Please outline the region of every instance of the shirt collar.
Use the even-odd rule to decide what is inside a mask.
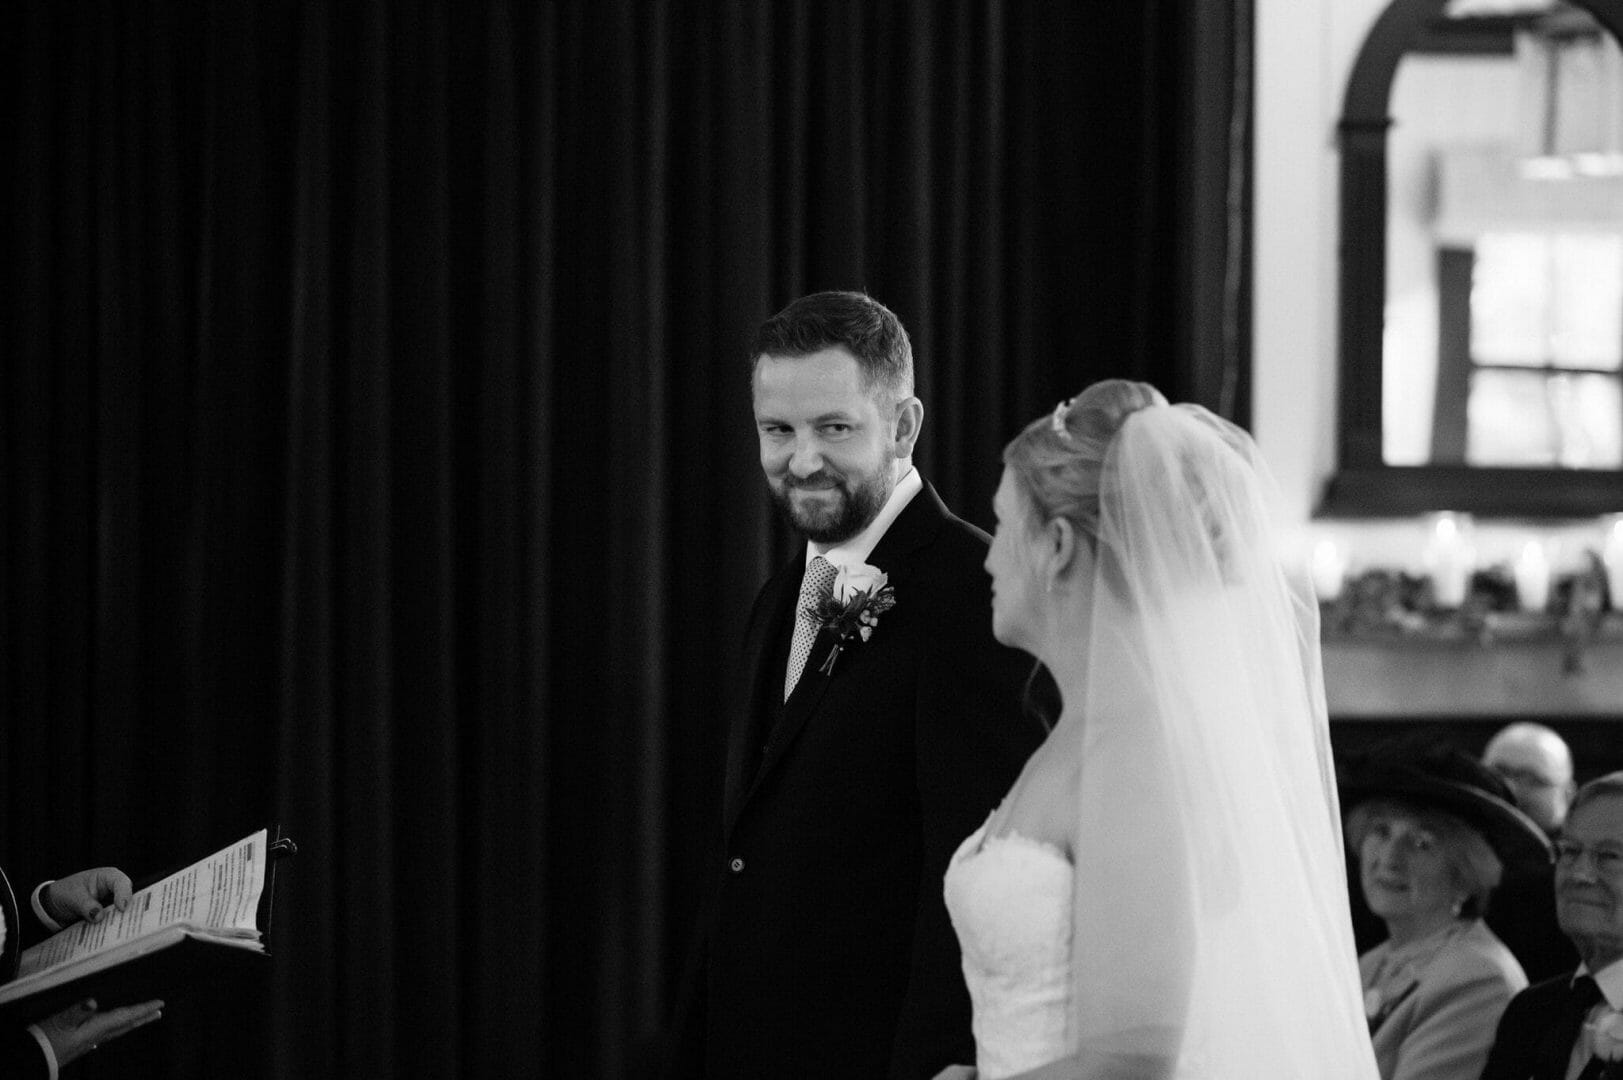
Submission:
[[[835,566],[853,566],[865,563],[889,527],[911,501],[923,489],[923,482],[916,468],[910,467],[905,475],[898,481],[885,505],[870,523],[854,537],[835,545],[825,547],[812,541],[807,542],[806,557],[808,564],[813,557],[820,555]]]
[[[1623,959],[1619,959],[1605,966],[1597,972],[1590,972],[1585,963],[1580,965],[1573,979],[1585,974],[1592,974],[1608,1006],[1615,1010],[1623,1010]]]

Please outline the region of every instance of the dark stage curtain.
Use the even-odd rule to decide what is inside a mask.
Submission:
[[[173,998],[163,1022],[91,1055],[81,1076],[428,1078],[633,1075],[665,1016],[706,868],[697,862],[720,795],[719,760],[736,637],[755,589],[790,544],[764,498],[749,419],[745,342],[758,321],[806,290],[863,287],[895,309],[912,332],[927,419],[918,462],[952,505],[984,525],[1002,444],[1023,422],[1100,376],[1137,376],[1245,419],[1247,4],[744,3],[619,0],[471,5],[440,2],[78,4],[30,0],[12,15],[0,57],[5,218],[0,347],[0,711],[0,857],[18,879],[113,862],[138,876],[189,860],[273,820],[301,845],[278,881],[272,959],[263,978]]]

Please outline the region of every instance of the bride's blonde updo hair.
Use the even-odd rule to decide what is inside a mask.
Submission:
[[[1167,399],[1150,384],[1112,378],[1090,385],[1079,395],[1059,405],[1054,412],[1033,421],[1004,448],[1003,460],[1031,501],[1037,526],[1063,516],[1093,540],[1099,536],[1101,473],[1107,450],[1126,419],[1144,408],[1168,405]]]

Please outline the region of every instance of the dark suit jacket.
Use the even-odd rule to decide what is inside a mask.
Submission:
[[[1577,1032],[1560,1030],[1563,1009],[1574,972],[1569,971],[1528,987],[1511,999],[1498,1024],[1493,1045],[1482,1073],[1482,1080],[1563,1080]]]
[[[49,1072],[43,1049],[25,1026],[0,1026],[0,1076],[13,1080],[29,1080],[48,1076]],[[0,911],[5,921],[5,939],[0,951],[0,982],[8,981],[16,976],[18,958],[22,947],[22,924],[18,902],[4,873],[0,869]]]
[[[1043,733],[1020,709],[1021,686],[1033,662],[991,638],[985,534],[950,514],[927,483],[888,529],[868,561],[887,573],[896,598],[869,641],[844,650],[827,676],[819,670],[834,642],[823,632],[788,703],[781,700],[789,637],[805,561],[802,553],[762,587],[748,623],[743,650],[741,699],[732,719],[715,887],[705,907],[696,960],[679,1001],[672,1075],[685,1077],[930,1076],[947,1063],[974,1061],[969,1011],[957,943],[943,903],[942,878],[951,854],[999,802]]]
[[[48,1077],[49,1073],[43,1050],[32,1034],[23,1026],[0,1031],[0,1075],[10,1080],[31,1080]]]
[[[1517,957],[1530,981],[1536,983],[1562,973],[1570,974],[1579,962],[1577,951],[1559,927],[1556,913],[1552,865],[1506,873],[1504,881],[1493,892],[1485,917],[1487,924]]]

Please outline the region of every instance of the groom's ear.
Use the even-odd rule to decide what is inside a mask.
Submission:
[[[919,398],[910,396],[897,403],[894,422],[895,426],[894,454],[897,459],[911,458],[922,426],[923,406]]]

